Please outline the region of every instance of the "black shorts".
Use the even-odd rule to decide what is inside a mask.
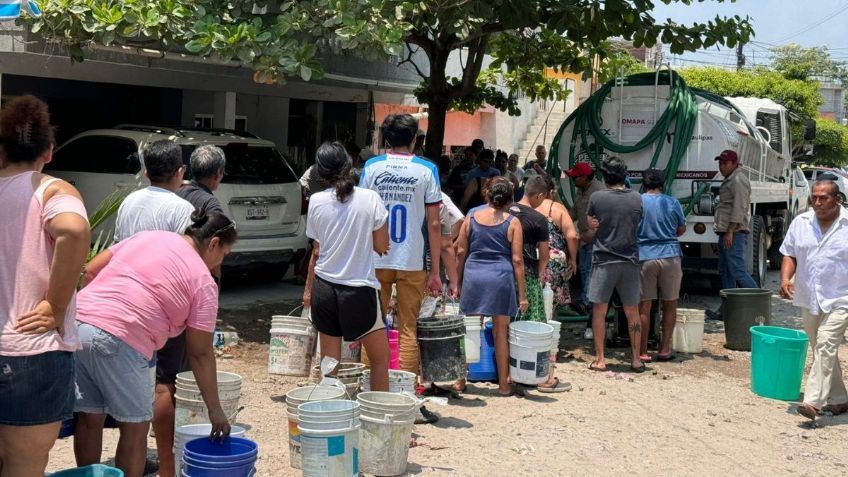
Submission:
[[[379,290],[369,287],[355,287],[331,283],[316,276],[313,284],[311,298],[311,318],[314,325],[319,332],[334,337],[342,337],[348,341],[355,341],[374,331],[384,329],[385,325],[382,316],[379,297]]]
[[[168,339],[163,348],[157,351],[156,360],[156,384],[175,384],[177,374],[190,370],[186,347],[186,330],[179,335]]]

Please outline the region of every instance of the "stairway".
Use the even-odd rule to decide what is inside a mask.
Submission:
[[[555,109],[552,111],[540,108],[537,112],[536,116],[530,125],[522,141],[518,152],[520,165],[525,164],[525,157],[527,161],[535,159],[535,149],[538,144],[544,145],[547,151],[550,149],[550,145],[555,135],[566,118],[562,102],[549,102],[547,106]]]

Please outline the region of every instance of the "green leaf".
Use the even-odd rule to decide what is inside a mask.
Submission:
[[[312,69],[305,65],[300,67],[300,76],[303,80],[308,82],[311,79],[312,75]]]
[[[198,39],[194,39],[196,40],[192,40],[185,44],[185,49],[192,53],[197,54],[204,50],[208,46],[208,42]]]

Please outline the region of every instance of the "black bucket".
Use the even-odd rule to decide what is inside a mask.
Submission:
[[[463,315],[450,315],[419,319],[417,329],[422,377],[424,382],[447,382],[465,378],[466,374],[466,359],[464,347],[465,324]]]
[[[726,340],[725,346],[729,349],[741,351],[751,351],[751,338],[750,327],[760,325],[769,325],[771,321],[771,301],[772,291],[767,289],[753,288],[738,288],[734,289],[724,289],[719,292],[722,299],[722,311],[724,323]]]

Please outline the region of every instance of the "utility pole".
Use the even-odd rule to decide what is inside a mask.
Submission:
[[[740,42],[737,47],[737,53],[736,51],[737,61],[737,72],[742,70],[745,65],[746,59],[743,53],[743,48],[744,44]]]

